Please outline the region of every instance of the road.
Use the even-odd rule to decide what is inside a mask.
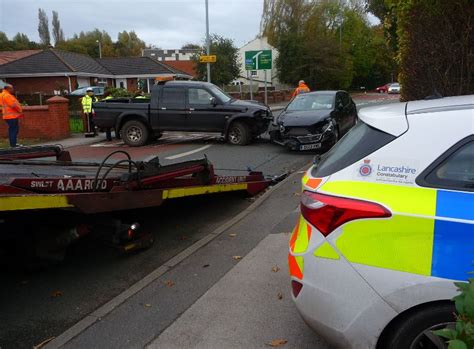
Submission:
[[[58,335],[97,308],[126,289],[187,247],[191,245],[249,206],[252,200],[240,194],[225,194],[172,201],[159,208],[130,212],[124,218],[144,222],[144,228],[154,233],[156,237],[155,245],[147,251],[123,257],[110,247],[92,238],[82,240],[70,247],[64,261],[39,271],[27,272],[13,260],[0,256],[0,277],[2,281],[0,291],[0,348],[30,348],[48,338]],[[272,144],[264,137],[253,144],[243,147],[231,146],[223,142],[218,135],[168,133],[153,144],[140,148],[130,148],[117,140],[91,145],[70,148],[74,160],[100,161],[113,150],[126,150],[134,159],[145,160],[158,156],[163,164],[207,156],[215,166],[217,172],[223,174],[237,174],[249,168],[260,171],[271,176],[298,169],[310,162],[314,154],[290,152],[282,147]]]

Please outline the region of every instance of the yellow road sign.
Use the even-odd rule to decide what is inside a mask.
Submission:
[[[215,55],[204,55],[199,57],[200,63],[215,63],[217,58],[217,56]]]

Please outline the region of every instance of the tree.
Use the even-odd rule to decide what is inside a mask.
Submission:
[[[55,43],[55,47],[59,43],[64,41],[64,34],[62,29],[60,25],[60,22],[58,16],[58,12],[54,11],[52,11],[53,16],[52,23],[52,32],[54,41]]]
[[[112,57],[116,55],[115,53],[114,44],[109,34],[105,31],[101,31],[97,28],[92,31],[86,32],[81,32],[78,34],[74,34],[72,38],[58,43],[57,48],[67,51],[85,54],[97,58],[99,57],[99,41],[101,45],[102,57]]]
[[[8,38],[6,34],[2,31],[0,31],[0,51],[5,51],[12,50],[11,43]]]
[[[187,43],[180,48],[182,49],[190,49],[197,50],[201,49],[201,46],[199,44],[193,43]]]
[[[217,62],[211,64],[211,74],[212,82],[218,85],[225,85],[236,79],[239,75],[240,71],[238,57],[238,48],[235,47],[232,40],[215,34],[210,36],[210,54],[217,56]],[[207,79],[207,69],[206,64],[199,63],[199,55],[205,54],[206,50],[205,47],[200,47],[200,52],[193,57],[197,67],[198,79],[204,81]]]
[[[130,56],[142,56],[142,51],[146,46],[145,42],[138,38],[137,34],[133,31],[128,32],[124,31],[118,33],[118,39],[114,46],[115,46],[115,52],[117,56],[125,57]]]
[[[474,61],[472,57],[474,50],[474,33],[472,29],[474,21],[474,2],[469,0],[453,0],[449,1],[435,0],[413,0],[409,1],[395,0],[369,0],[369,7],[380,16],[385,28],[391,28],[392,31],[386,32],[388,39],[395,42],[394,48],[397,61],[400,68],[398,79],[402,84],[402,98],[406,100],[421,99],[436,92],[444,96],[470,94],[474,92]],[[396,23],[396,33],[393,35],[393,23]]]
[[[47,47],[51,44],[50,39],[49,23],[48,18],[45,11],[43,9],[39,8],[38,13],[39,22],[38,27],[38,31],[40,39],[40,41],[42,45]]]

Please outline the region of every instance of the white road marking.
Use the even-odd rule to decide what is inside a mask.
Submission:
[[[182,153],[167,157],[164,159],[171,160],[172,160],[187,156],[204,150],[209,148],[213,145],[210,144],[187,152]]]

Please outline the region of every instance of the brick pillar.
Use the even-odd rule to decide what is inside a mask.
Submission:
[[[56,96],[51,98],[46,101],[49,107],[49,123],[51,130],[50,134],[53,138],[57,139],[66,138],[70,136],[69,114],[69,107],[68,109],[69,100],[63,97]]]

